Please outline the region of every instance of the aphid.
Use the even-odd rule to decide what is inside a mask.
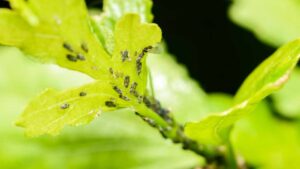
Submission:
[[[65,109],[69,108],[70,105],[67,103],[64,104],[60,106],[61,109]]]
[[[124,81],[124,85],[127,89],[128,88],[130,81],[130,77],[129,76],[125,76]]]
[[[136,92],[136,88],[138,84],[135,82],[133,82],[130,88],[130,93],[134,94],[132,93]]]
[[[112,101],[106,101],[105,104],[107,107],[116,107],[116,104]]]
[[[114,72],[113,69],[110,67],[109,70],[109,71],[113,76]]]
[[[123,95],[122,94],[121,88],[120,90],[117,86],[114,86],[113,88],[119,95]]]
[[[76,58],[79,60],[84,61],[85,59],[85,58],[82,54],[78,53]]]
[[[138,98],[138,102],[140,105],[143,101],[144,96],[136,94],[139,96],[137,96]]]
[[[74,56],[70,54],[66,54],[68,55],[66,56],[69,61],[73,62],[77,62],[77,58]]]
[[[144,56],[144,53],[142,53],[140,54],[139,55],[137,59],[136,62],[140,62]]]
[[[129,57],[129,54],[127,50],[123,51],[121,51],[122,62],[126,61]]]
[[[120,98],[126,101],[130,101],[131,100],[127,97],[123,95],[119,95]]]
[[[139,62],[137,61],[136,63],[137,73],[139,76],[142,70],[142,64],[139,60]]]
[[[64,41],[63,46],[64,48],[70,52],[74,52],[74,51],[70,44],[69,44],[65,42]]]
[[[80,92],[79,95],[80,96],[82,97],[87,95],[88,94],[84,92]]]
[[[151,108],[152,107],[152,103],[151,102],[146,96],[145,98],[144,96],[143,101],[148,108]]]
[[[87,44],[86,43],[82,43],[81,46],[82,50],[86,52],[87,54],[89,50]]]
[[[144,53],[148,52],[154,47],[150,46],[147,46],[149,47],[145,47],[143,50]]]

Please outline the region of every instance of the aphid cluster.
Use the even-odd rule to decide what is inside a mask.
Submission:
[[[136,62],[137,75],[138,74],[139,76],[142,70],[142,62],[141,61],[147,52],[152,49],[152,46],[147,46],[149,47],[145,47],[142,52],[138,55]]]
[[[63,44],[63,48],[67,50],[69,52],[71,52],[66,55],[66,57],[67,59],[72,62],[83,61],[87,60],[86,59],[84,55],[82,53],[76,52],[75,51],[69,43],[65,42]],[[89,50],[88,49],[87,44],[83,43],[81,45],[81,49],[86,53],[88,53]]]
[[[170,124],[172,125],[174,122],[173,118],[169,116],[171,115],[170,114],[169,110],[166,109],[161,106],[160,102],[154,99],[150,99],[147,97],[143,97],[143,101],[146,106],[155,112],[164,119]]]
[[[137,98],[138,98],[138,102],[141,103],[142,103],[143,99],[144,96],[140,95],[136,90],[138,84],[135,82],[134,81],[131,85],[130,89],[130,93]]]

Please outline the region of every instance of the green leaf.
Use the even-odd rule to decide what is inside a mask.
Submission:
[[[53,62],[63,67],[82,72],[87,74],[94,78],[100,79],[103,75],[103,72],[107,71],[110,57],[101,46],[96,37],[91,30],[84,1],[80,0],[55,0],[51,1],[39,0],[32,0],[27,2],[15,0],[10,2],[14,10],[0,9],[0,25],[2,33],[0,35],[0,44],[18,47],[25,53],[30,55],[36,59],[43,62]],[[38,19],[38,23],[32,24],[28,22],[33,14]],[[24,16],[23,11],[28,11],[29,9],[33,12],[30,17]],[[22,6],[18,2],[22,2]]]
[[[239,90],[235,97],[235,101],[234,106],[227,110],[217,114],[206,117],[197,122],[191,122],[186,125],[185,130],[186,134],[191,138],[205,144],[211,144],[215,145],[222,144],[228,139],[228,135],[230,127],[238,120],[246,114],[250,112],[254,109],[256,105],[273,92],[279,90],[287,81],[293,69],[296,65],[299,59],[300,55],[300,39],[287,44],[274,53],[273,55],[266,60],[248,77]]]
[[[232,20],[239,25],[244,27],[254,32],[257,37],[261,40],[271,45],[275,46],[279,46],[284,44],[290,41],[300,37],[300,22],[298,18],[300,17],[300,4],[298,0],[241,0],[234,0],[231,6],[229,11],[229,15]]]
[[[113,109],[128,107],[132,107],[141,114],[157,120],[157,123],[164,123],[157,114],[149,110],[141,103],[141,99],[144,95],[146,88],[148,74],[145,63],[146,56],[150,47],[157,43],[161,40],[161,30],[156,24],[142,24],[138,15],[132,14],[125,15],[117,24],[115,31],[115,39],[116,47],[113,54],[110,59],[108,64],[104,66],[106,72],[100,72],[104,67],[92,67],[93,71],[102,79],[98,82],[72,90],[59,93],[52,90],[48,90],[39,97],[33,100],[31,104],[26,108],[18,125],[26,128],[28,136],[35,136],[43,134],[57,134],[62,129],[64,125],[72,125],[85,124],[91,121],[96,116],[99,111],[108,111],[107,106],[113,107]],[[80,92],[91,92],[90,96],[79,97]],[[91,50],[84,52],[90,52]]]
[[[232,144],[234,148],[236,154],[242,157],[246,162],[246,163],[255,168],[266,169],[279,169],[296,168],[300,165],[299,158],[300,154],[299,123],[294,123],[282,120],[283,119],[276,118],[268,108],[268,105],[264,103],[259,105],[251,114],[245,118],[238,121],[234,128],[232,132],[231,138]]]
[[[162,34],[160,28],[155,24],[141,24],[138,15],[132,14],[128,14],[117,24],[115,32],[115,41],[116,43],[113,57],[112,59],[115,65],[115,69],[119,71],[125,75],[129,76],[132,81],[137,83],[137,91],[143,95],[145,91],[147,82],[148,74],[146,64],[146,60],[145,56],[147,48],[152,46],[159,42],[160,42]],[[125,54],[129,58],[123,58]],[[121,79],[120,83],[123,83],[123,79]]]
[[[150,0],[125,0],[127,1],[121,0],[104,0],[103,5],[103,12],[97,11],[98,10],[93,10],[90,12],[92,20],[92,25],[96,34],[108,53],[112,53],[114,48],[114,31],[116,23],[121,17],[127,14],[132,13],[136,14],[140,16],[142,22],[146,22],[151,23],[153,19],[153,16],[151,12],[152,5],[152,1]]]
[[[102,112],[110,111],[116,109],[116,107],[120,108],[129,106],[126,102],[120,99],[118,95],[114,92],[110,85],[104,81],[102,82],[98,81],[100,82],[95,82],[76,89],[69,90],[61,92],[57,92],[53,90],[49,89],[44,92],[38,97],[33,100],[27,107],[18,121],[17,125],[25,128],[27,136],[37,136],[45,134],[57,135],[62,128],[66,125],[80,125],[88,123],[92,120],[98,115]]]
[[[300,93],[298,92],[300,88],[300,69],[296,68],[293,72],[289,81],[283,89],[273,94],[272,97],[274,101],[274,105],[277,111],[284,116],[290,118],[296,118],[296,119],[300,118]]]

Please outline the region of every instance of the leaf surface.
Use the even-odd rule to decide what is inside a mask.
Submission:
[[[104,82],[94,82],[94,83],[86,85],[76,89],[66,90],[68,91],[59,92],[49,89],[44,92],[38,97],[31,101],[27,107],[24,111],[20,119],[18,120],[17,125],[26,128],[26,134],[30,136],[37,136],[45,134],[57,135],[62,128],[66,125],[80,125],[88,123],[94,119],[98,115],[102,112],[106,112],[127,106],[126,102],[119,99],[118,95],[113,93],[112,89],[110,85]]]
[[[94,78],[101,79],[104,73],[107,69],[108,62],[110,57],[101,46],[96,37],[91,30],[87,12],[84,1],[80,0],[66,0],[62,1],[58,0],[49,1],[41,0],[33,0],[26,2],[18,0],[9,1],[14,10],[0,9],[0,25],[2,33],[0,35],[0,44],[18,47],[24,52],[37,60],[48,63],[55,63],[66,68],[79,71],[87,74]],[[23,10],[29,10],[32,12],[30,17],[33,15],[37,20],[35,24],[33,24],[28,20],[33,20],[23,14]]]

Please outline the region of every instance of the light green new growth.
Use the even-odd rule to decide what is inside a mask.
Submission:
[[[120,18],[126,14],[130,13],[134,13],[139,15],[141,18],[142,23],[146,22],[151,23],[153,19],[153,15],[151,12],[152,5],[152,1],[150,0],[104,0],[103,5],[103,12],[99,12],[98,10],[90,12],[92,24],[94,31],[97,35],[103,46],[106,50],[108,53],[112,53],[114,49],[115,42],[114,41],[114,30],[116,23]]]
[[[185,133],[191,138],[196,140],[201,143],[217,145],[222,144],[227,141],[228,137],[228,132],[231,126],[238,120],[247,113],[252,111],[255,106],[266,97],[275,91],[279,90],[287,81],[292,71],[296,65],[299,59],[300,55],[300,40],[296,40],[282,47],[269,58],[265,61],[248,77],[239,90],[235,98],[235,102],[234,106],[227,110],[221,113],[209,116],[197,122],[192,122],[187,124],[185,128]]]
[[[44,62],[53,62],[63,67],[78,71],[87,74],[97,80],[97,82],[75,89],[62,92],[56,92],[52,90],[48,90],[39,97],[35,99],[28,105],[17,124],[25,128],[26,132],[29,136],[35,136],[43,134],[56,134],[62,129],[64,125],[75,125],[84,124],[92,120],[100,111],[108,111],[126,107],[129,107],[138,112],[142,115],[146,115],[162,125],[165,123],[158,115],[146,108],[142,101],[146,89],[147,79],[147,71],[145,63],[145,58],[150,49],[161,40],[161,30],[156,24],[141,23],[140,16],[136,14],[126,14],[117,22],[114,28],[114,37],[115,47],[112,54],[106,52],[98,38],[94,33],[90,24],[90,20],[83,0],[54,0],[50,1],[42,0],[32,0],[27,2],[20,0],[9,1],[14,10],[0,9],[0,27],[4,33],[0,33],[0,44],[19,47],[25,53],[38,60]]]

